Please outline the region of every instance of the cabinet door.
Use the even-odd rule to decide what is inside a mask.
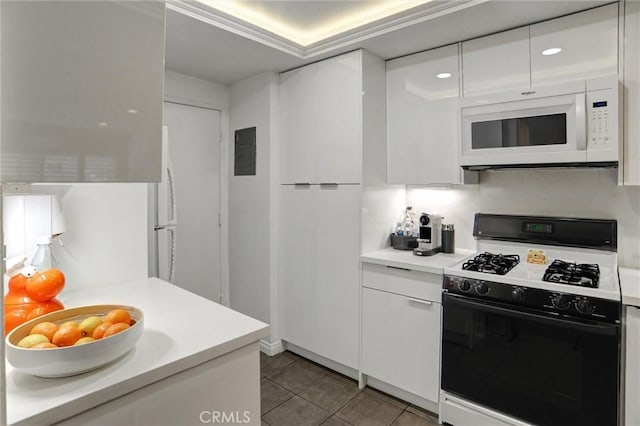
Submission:
[[[626,1],[625,6],[624,65],[624,116],[623,120],[624,126],[624,185],[640,185],[640,120],[637,119],[640,115],[640,1]]]
[[[317,115],[316,111],[317,77],[317,64],[312,64],[280,75],[281,125],[282,143],[280,148],[281,152],[281,183],[285,184],[298,183],[315,183],[317,174],[316,165]]]
[[[317,208],[315,257],[317,279],[316,283],[317,325],[317,353],[325,357],[355,369],[358,367],[359,311],[360,198],[360,185],[321,185],[317,187],[316,210]]]
[[[279,290],[280,300],[280,322],[283,339],[309,350],[314,351],[316,346],[315,327],[316,300],[315,287],[317,281],[316,274],[316,246],[315,242],[316,228],[315,189],[311,186],[303,185],[282,185],[280,191],[280,216],[279,231],[280,237],[279,270],[280,286]]]
[[[441,304],[371,289],[363,287],[362,364],[363,373],[437,403],[439,390]]]
[[[317,127],[318,131],[317,148],[317,183],[361,183],[361,168],[362,146],[361,139],[362,117],[361,109],[362,103],[361,52],[357,51],[326,60],[318,63],[318,78]]]
[[[541,85],[556,83],[605,75],[617,74],[618,66],[618,3],[579,13],[530,26],[531,42],[531,70],[532,86],[537,87]],[[548,55],[542,53],[554,48],[562,49],[559,53]]]
[[[626,322],[626,340],[625,397],[625,425],[633,426],[640,425],[640,406],[638,403],[638,395],[640,395],[640,308],[634,307],[627,307]]]
[[[99,1],[84,2],[70,1],[35,1],[31,2],[2,2],[2,100],[2,133],[1,180],[5,182],[159,182],[161,175],[163,71],[165,2]]]
[[[512,30],[472,40],[462,43],[462,58],[464,97],[490,92],[529,88],[530,84],[529,26]]]
[[[460,183],[460,171],[458,163],[458,109],[459,87],[458,64],[458,45],[452,45],[387,62],[387,106],[388,184]]]

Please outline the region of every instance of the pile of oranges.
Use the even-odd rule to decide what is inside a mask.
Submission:
[[[128,311],[121,309],[114,309],[109,312],[102,318],[98,316],[91,316],[79,322],[73,321],[68,321],[60,325],[50,322],[42,322],[37,324],[30,330],[29,334],[18,342],[17,347],[33,349],[43,349],[65,347],[84,344],[88,343],[111,336],[127,329],[135,324]]]

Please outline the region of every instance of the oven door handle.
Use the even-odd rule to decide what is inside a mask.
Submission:
[[[470,300],[462,297],[445,293],[443,296],[443,308],[448,304],[470,307],[488,312],[494,313],[521,319],[529,320],[576,330],[602,335],[616,335],[620,326],[616,324],[601,323],[597,324],[586,322],[580,322],[564,318],[556,318],[528,312],[518,311],[512,309]]]

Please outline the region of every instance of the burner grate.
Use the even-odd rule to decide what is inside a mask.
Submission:
[[[475,256],[474,258],[467,261],[462,265],[462,269],[499,275],[504,275],[516,266],[520,261],[520,257],[517,255],[510,255],[494,254],[489,252],[485,252]]]
[[[552,263],[545,272],[543,277],[543,281],[594,288],[598,288],[600,272],[598,264],[579,264],[556,259]]]

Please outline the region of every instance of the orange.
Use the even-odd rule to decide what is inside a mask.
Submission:
[[[106,314],[103,322],[110,322],[113,324],[119,323],[123,323],[130,324],[131,319],[130,314],[126,310],[120,309],[115,309]]]
[[[101,339],[108,328],[113,325],[111,322],[107,322],[105,321],[94,329],[92,337],[95,339]]]
[[[44,342],[31,346],[30,350],[31,349],[44,349],[57,348],[56,344]]]
[[[47,337],[49,341],[52,341],[53,336],[58,329],[57,325],[51,322],[43,322],[36,325],[30,330],[29,334],[39,334],[43,335]]]
[[[116,323],[110,326],[104,333],[103,337],[106,338],[113,335],[130,328],[129,324],[127,323],[119,322],[121,323]]]
[[[53,336],[52,343],[59,347],[70,346],[74,345],[76,341],[82,337],[82,333],[80,329],[76,326],[61,326],[58,330]]]

